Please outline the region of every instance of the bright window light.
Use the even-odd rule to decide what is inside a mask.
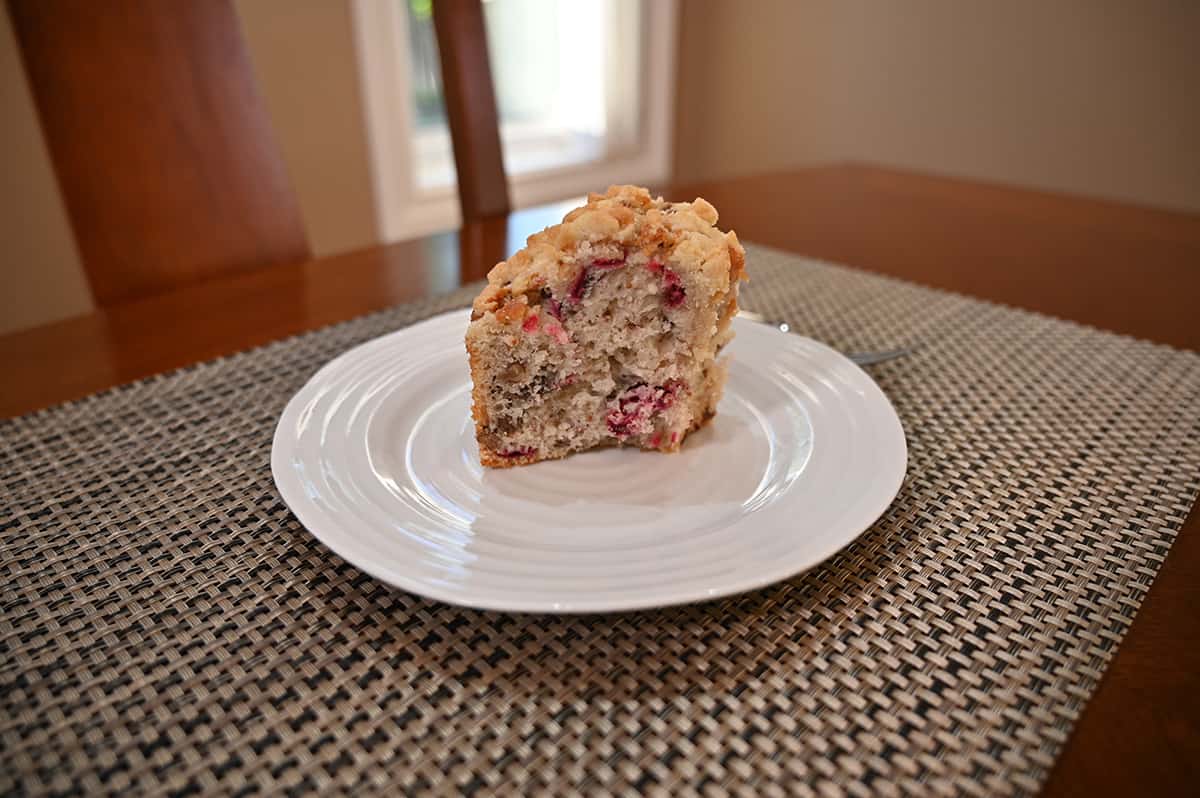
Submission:
[[[635,75],[635,69],[618,69],[613,59],[638,60],[637,22],[636,8],[616,0],[486,0],[484,7],[490,61],[500,117],[502,147],[507,171],[512,177],[597,161],[628,143],[617,132],[637,126],[637,94],[620,84],[623,74]],[[455,177],[452,149],[445,113],[436,40],[432,17],[432,0],[405,0],[408,20],[413,136],[414,179],[420,190],[453,185]],[[610,124],[609,116],[625,115],[624,124]]]
[[[659,183],[670,173],[676,0],[483,0],[485,23],[500,120],[501,141],[511,200],[517,208],[580,195],[620,182]],[[377,210],[384,239],[394,240],[452,228],[459,223],[453,150],[446,121],[432,8],[433,0],[351,0],[355,21]]]

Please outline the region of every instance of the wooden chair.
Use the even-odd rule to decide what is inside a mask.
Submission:
[[[481,0],[435,0],[432,5],[441,66],[443,95],[453,145],[464,228],[482,220],[507,214],[511,210],[501,150],[497,106],[490,68]]]
[[[174,1],[147,0],[8,0],[10,13],[66,207],[94,297],[102,305],[150,294],[222,273],[308,258],[310,253],[300,213],[255,82],[231,0]]]

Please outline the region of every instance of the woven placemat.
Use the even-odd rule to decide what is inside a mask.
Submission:
[[[0,792],[297,793],[316,790],[704,794],[1004,794],[1036,791],[1132,618],[1195,498],[1200,471],[1200,356],[753,246],[744,304],[847,351],[921,342],[916,355],[872,369],[902,418],[911,450],[908,478],[892,508],[856,544],[808,574],[742,597],[661,611],[586,617],[527,616],[471,611],[427,601],[376,582],[314,542],[281,503],[268,470],[273,427],[286,401],[322,363],[354,344],[470,300],[468,288],[0,424],[0,567],[4,583],[0,633]]]

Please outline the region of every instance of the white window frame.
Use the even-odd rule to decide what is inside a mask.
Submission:
[[[401,0],[351,0],[378,228],[385,243],[458,228],[461,218],[455,187],[419,190],[415,179],[410,142],[414,131],[410,103],[407,22]],[[620,153],[598,161],[536,173],[509,176],[509,191],[514,207],[521,208],[602,190],[612,183],[637,182],[648,184],[667,182],[671,170],[676,52],[677,0],[645,0],[640,4],[642,88],[637,145],[629,153]]]

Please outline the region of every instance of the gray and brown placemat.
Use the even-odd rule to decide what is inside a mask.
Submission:
[[[910,447],[909,475],[895,504],[855,545],[807,574],[742,597],[675,609],[585,617],[507,615],[443,606],[385,586],[345,563],[309,537],[277,497],[268,466],[274,424],[286,401],[322,363],[355,344],[470,300],[470,290],[395,309],[0,424],[0,567],[4,583],[0,623],[0,792],[300,793],[317,790],[702,794],[1004,794],[1036,791],[1134,615],[1194,499],[1200,477],[1200,356],[753,246],[744,304],[848,351],[920,342],[916,355],[872,369],[903,420]]]

